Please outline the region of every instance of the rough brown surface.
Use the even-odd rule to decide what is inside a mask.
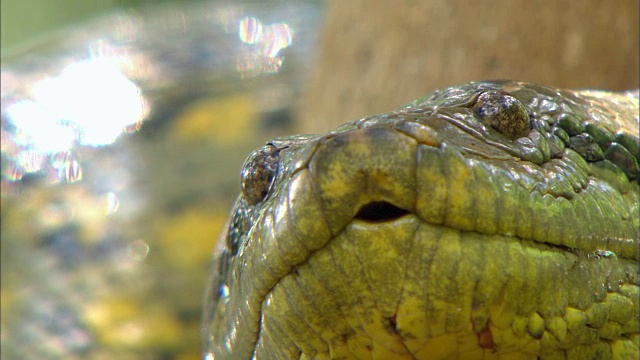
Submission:
[[[508,78],[570,88],[599,88],[617,90],[638,87],[638,0],[622,0],[608,2],[595,0],[577,1],[533,1],[529,0],[501,1],[425,0],[357,0],[343,1],[333,0],[328,2],[328,9],[318,65],[300,107],[303,132],[323,132],[343,122],[369,114],[390,110],[435,89],[468,81],[498,78]]]

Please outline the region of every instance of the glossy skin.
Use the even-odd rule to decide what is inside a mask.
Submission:
[[[205,353],[216,359],[352,359],[629,359],[638,357],[639,238],[638,197],[638,95],[566,91],[517,82],[481,82],[441,90],[390,113],[368,117],[346,124],[327,135],[276,139],[248,159],[243,168],[243,191],[233,210],[229,225],[216,250],[214,274],[205,306]]]

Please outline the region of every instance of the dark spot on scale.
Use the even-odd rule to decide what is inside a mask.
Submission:
[[[398,332],[397,327],[397,314],[394,314],[393,316],[387,319],[392,330],[397,333]]]
[[[487,325],[484,329],[479,332],[476,333],[478,340],[478,344],[481,348],[493,350],[492,351],[494,354],[497,350],[497,348],[493,340],[491,331],[487,323]]]

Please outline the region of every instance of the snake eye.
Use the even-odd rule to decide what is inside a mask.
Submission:
[[[261,149],[254,151],[247,159],[243,165],[241,173],[241,184],[242,192],[245,198],[250,205],[255,205],[264,199],[271,188],[277,170],[279,159],[279,149],[269,143]]]
[[[506,137],[512,140],[526,136],[531,129],[531,121],[527,110],[521,102],[511,95],[503,91],[487,91],[480,94],[473,105],[473,110],[477,113],[480,118],[482,123],[491,127]]]

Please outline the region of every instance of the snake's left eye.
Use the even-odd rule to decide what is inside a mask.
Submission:
[[[242,192],[246,200],[250,205],[254,205],[264,200],[270,190],[277,171],[279,159],[279,149],[272,145],[268,144],[262,148],[253,152],[247,159],[243,165],[241,173],[241,184]]]
[[[480,94],[473,105],[473,109],[480,118],[481,122],[491,127],[509,139],[514,140],[528,135],[532,128],[531,121],[527,110],[523,104],[516,98],[504,91],[487,91]]]

